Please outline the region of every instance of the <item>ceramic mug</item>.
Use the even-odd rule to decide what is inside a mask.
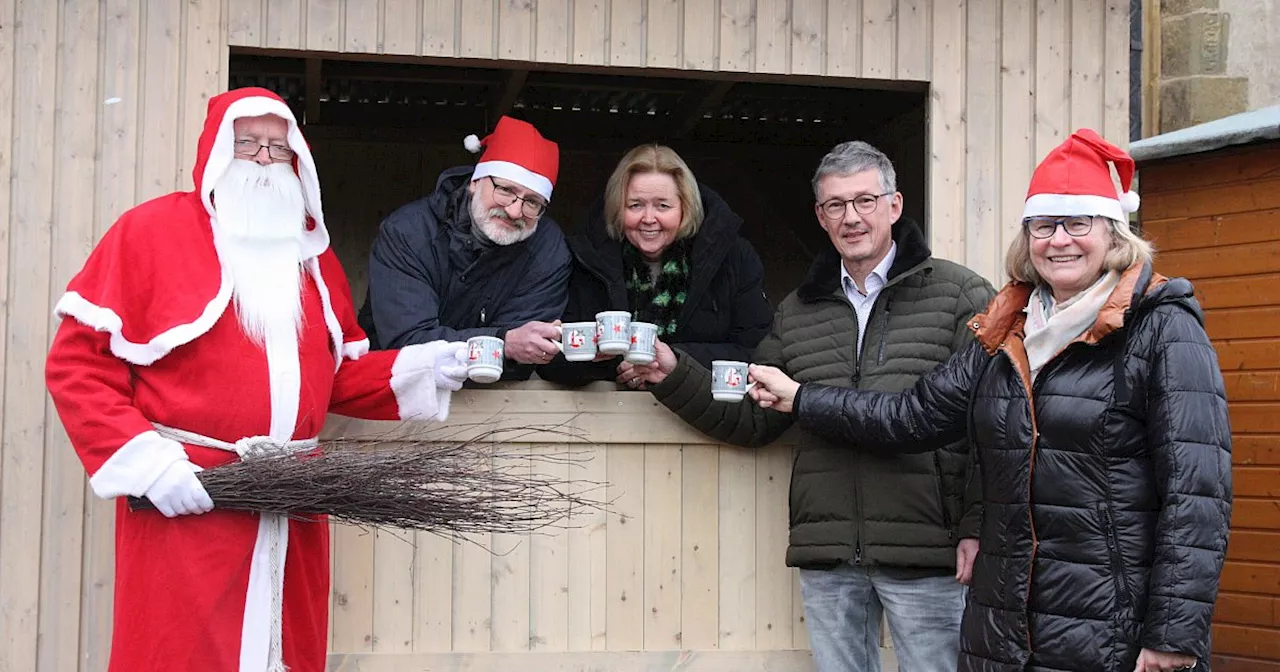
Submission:
[[[568,361],[590,361],[594,359],[597,352],[596,337],[597,331],[595,322],[572,322],[561,325],[561,340],[556,343]]]
[[[626,311],[604,311],[596,314],[597,338],[598,336],[597,347],[600,353],[612,355],[619,355],[626,354],[630,348],[630,330],[631,314]]]
[[[657,332],[657,327],[654,323],[642,322],[630,322],[630,342],[629,349],[624,359],[634,364],[649,364],[656,358],[655,343]]]
[[[469,379],[479,383],[491,383],[496,381],[502,376],[504,355],[504,343],[502,339],[490,336],[478,336],[468,339],[466,361]]]
[[[748,364],[744,362],[727,360],[712,360],[712,395],[714,399],[719,401],[734,402],[740,401],[756,383],[748,383]]]

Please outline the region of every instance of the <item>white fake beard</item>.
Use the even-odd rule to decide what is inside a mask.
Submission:
[[[531,223],[527,219],[512,220],[508,217],[505,210],[501,208],[492,208],[486,212],[479,199],[473,197],[471,201],[470,212],[472,219],[483,234],[493,242],[500,246],[510,245],[524,240],[532,236],[536,229],[537,224],[536,220]],[[506,223],[493,222],[494,218]]]
[[[216,184],[214,194],[216,215],[214,238],[219,257],[231,276],[234,304],[242,329],[249,339],[261,347],[274,338],[296,338],[302,325],[301,291],[303,278],[301,268],[301,245],[305,222],[305,204],[300,181],[289,163],[275,163],[263,166],[251,161],[235,159]]]

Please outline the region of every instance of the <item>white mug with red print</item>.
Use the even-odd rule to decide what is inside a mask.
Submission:
[[[630,323],[630,340],[629,349],[624,359],[634,364],[644,365],[653,362],[656,356],[655,341],[657,334],[657,325],[653,323],[634,321]]]
[[[748,383],[748,364],[744,362],[727,360],[712,360],[712,395],[715,400],[729,402],[737,402],[742,400],[745,395],[755,384],[754,382]]]
[[[597,351],[596,346],[597,327],[595,322],[572,322],[561,325],[561,340],[556,343],[568,361],[590,361],[594,359]]]
[[[596,323],[598,340],[597,347],[600,353],[612,355],[621,355],[627,353],[630,348],[630,330],[631,314],[626,311],[604,311],[596,314]]]
[[[467,340],[466,361],[468,376],[471,380],[480,383],[491,383],[496,381],[502,376],[504,355],[504,343],[502,339],[490,336],[476,336]]]

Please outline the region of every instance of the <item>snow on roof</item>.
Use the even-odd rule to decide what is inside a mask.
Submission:
[[[1176,131],[1155,136],[1131,143],[1128,150],[1136,162],[1141,162],[1215,150],[1225,147],[1280,138],[1280,104],[1227,117]]]

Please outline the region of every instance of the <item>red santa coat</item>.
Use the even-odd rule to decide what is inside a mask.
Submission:
[[[55,405],[97,495],[117,500],[115,608],[110,670],[265,670],[270,613],[263,613],[262,584],[249,580],[260,571],[259,515],[225,511],[168,519],[154,511],[130,512],[123,495],[141,496],[169,465],[184,458],[206,468],[237,459],[236,453],[172,441],[155,432],[153,422],[231,443],[248,436],[269,436],[278,441],[314,438],[330,412],[368,419],[445,418],[449,392],[435,388],[433,364],[440,343],[372,353],[358,325],[344,272],[328,245],[314,163],[287,105],[267,90],[241,89],[212,98],[199,146],[194,191],[174,193],[143,204],[124,214],[102,239],[55,309],[63,319],[48,357],[45,377]],[[268,113],[286,118],[311,221],[304,242],[303,324],[295,356],[268,359],[265,350],[245,337],[234,310],[227,310],[233,290],[213,244],[211,188],[232,160],[233,119]],[[325,665],[329,587],[329,543],[327,523],[290,521],[284,568],[282,642],[284,663],[294,672],[322,671]]]

